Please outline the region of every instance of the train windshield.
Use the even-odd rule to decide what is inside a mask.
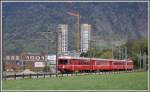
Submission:
[[[60,59],[58,63],[59,64],[64,64],[64,65],[68,64],[68,60],[64,59]]]

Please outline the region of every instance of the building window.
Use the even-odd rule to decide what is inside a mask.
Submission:
[[[6,60],[10,60],[10,56],[6,56]]]

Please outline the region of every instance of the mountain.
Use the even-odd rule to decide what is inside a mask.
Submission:
[[[86,23],[88,23],[92,25],[92,39],[96,40],[97,42],[93,44],[95,45],[99,48],[103,49],[104,48],[111,48],[111,46],[124,44],[128,41],[131,41],[140,39],[144,37],[148,37],[148,4],[143,2],[120,3],[115,2],[109,3],[111,2],[89,3],[73,3],[69,2],[71,3],[4,3],[3,6],[3,17],[4,15],[3,22],[3,49],[5,53],[9,53],[32,52],[40,52],[44,53],[48,51],[50,52],[48,53],[53,53],[55,52],[56,44],[56,37],[55,33],[57,29],[57,25],[60,24],[68,24],[69,28],[69,50],[75,50],[76,48],[76,23],[77,21],[75,17],[69,15],[68,16],[66,12],[71,11],[69,12],[74,12],[78,11],[80,13],[81,17],[80,22],[81,24]],[[45,40],[37,40],[40,39],[47,39],[47,35],[48,37],[49,41]],[[48,34],[42,33],[43,32],[47,32],[47,31],[52,33]]]

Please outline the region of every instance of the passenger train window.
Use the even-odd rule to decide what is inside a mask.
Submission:
[[[60,59],[58,63],[59,64],[68,64],[68,60],[64,60]]]
[[[67,60],[64,60],[63,64],[67,64],[68,63]]]

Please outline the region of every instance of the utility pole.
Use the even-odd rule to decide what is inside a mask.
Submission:
[[[120,61],[122,58],[122,47],[120,47]]]
[[[128,55],[127,52],[128,54],[127,47],[125,47],[125,48],[125,59],[128,59]]]
[[[56,55],[56,77],[58,74],[58,32],[60,32],[56,30],[55,32],[56,38],[55,36],[56,44],[56,49],[55,47]]]
[[[121,49],[121,60],[123,56],[123,47],[121,47],[120,51]]]
[[[128,47],[124,47],[124,59],[126,59],[126,48]]]
[[[139,57],[139,52],[137,55],[138,58],[137,63],[137,69],[141,68],[139,67],[140,63],[139,65],[140,60]]]
[[[46,32],[37,32],[42,34],[47,38],[45,39],[33,39],[36,40],[46,40],[47,41],[46,44],[47,42],[46,48],[46,52],[47,56],[46,56],[48,59],[49,46],[49,34],[52,33],[47,30]],[[45,67],[46,65],[46,73],[48,71],[47,68],[48,64],[48,60],[47,58],[45,65],[46,63]]]
[[[116,53],[117,51],[116,55],[116,59],[119,59],[119,47],[116,47]]]
[[[125,47],[125,54],[126,66],[126,72],[127,70],[127,62],[128,58],[127,51],[127,47]]]
[[[140,67],[140,71],[141,69],[141,51],[140,49],[139,61],[140,65],[139,63]]]
[[[117,47],[118,53],[117,57],[118,57],[119,60],[120,58],[120,47]]]
[[[117,59],[116,53],[117,55],[116,51],[117,53],[116,49],[116,45],[113,49],[113,59]]]
[[[121,58],[121,47],[119,45],[119,61]]]
[[[138,59],[138,68],[140,71],[141,65],[141,58],[140,55],[141,57],[140,53],[141,54],[139,50]]]
[[[116,59],[116,52],[115,45],[112,49],[113,54],[112,52],[113,56],[113,59]]]
[[[124,51],[125,49],[123,46],[122,48],[122,59],[124,59],[124,53],[125,55]]]
[[[7,53],[3,52],[3,46],[1,43],[1,47],[2,49],[1,53],[2,51],[1,55],[1,59],[2,63],[1,61],[2,65],[1,68],[2,66],[1,70],[2,68],[1,72],[2,70],[2,75],[4,75],[5,71],[5,66],[6,60],[4,60],[3,55],[6,56],[5,54]],[[2,30],[1,31],[1,35],[2,35],[2,31],[5,31],[4,30],[4,25],[5,23],[4,18],[6,17],[2,16],[2,22],[1,20],[2,24],[1,22],[2,27],[1,25],[2,29],[1,27]],[[1,42],[2,43],[3,39],[2,41],[2,36],[1,38]]]
[[[113,47],[112,48],[112,59],[114,59]]]
[[[143,69],[146,70],[146,53],[144,51],[143,58]]]

